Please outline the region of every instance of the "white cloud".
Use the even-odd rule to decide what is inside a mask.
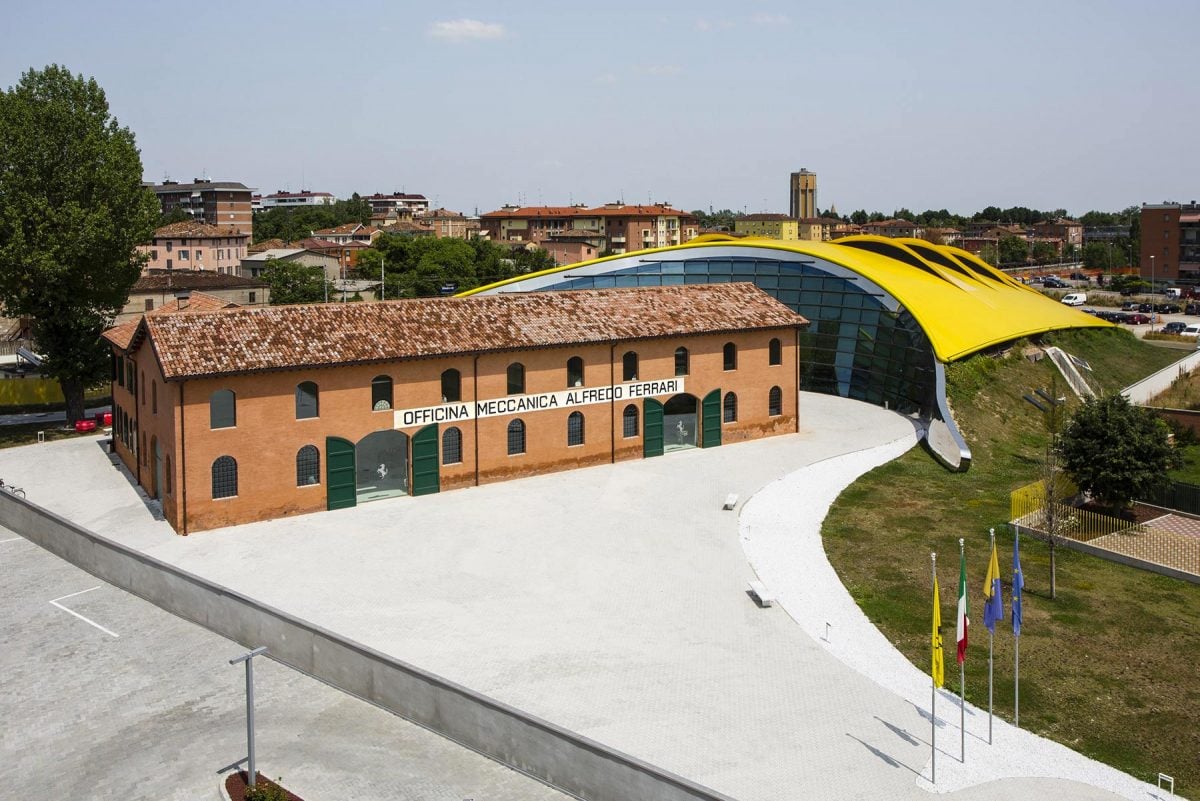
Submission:
[[[496,23],[487,23],[472,19],[459,19],[437,22],[433,23],[428,30],[428,35],[433,38],[454,42],[459,42],[477,40],[492,40],[504,38],[507,33],[503,25]]]
[[[641,68],[641,72],[647,75],[655,77],[671,77],[679,75],[683,72],[682,68],[678,65],[672,64],[658,64],[654,65],[648,65]]]
[[[774,14],[759,12],[752,15],[750,19],[752,23],[759,25],[772,26],[782,26],[790,24],[790,18],[785,14]]]

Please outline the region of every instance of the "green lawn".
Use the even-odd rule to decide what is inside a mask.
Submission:
[[[96,436],[96,431],[79,434],[72,429],[63,429],[63,421],[0,426],[0,448],[9,448],[37,443],[37,435],[39,431],[45,432],[45,441],[51,441],[81,436]]]
[[[824,524],[825,547],[841,578],[867,615],[915,665],[928,669],[930,613],[929,552],[938,551],[944,637],[949,644],[946,683],[957,691],[958,673],[953,661],[954,609],[958,575],[958,537],[966,538],[973,626],[972,649],[967,662],[967,696],[974,704],[987,707],[987,631],[982,625],[982,595],[989,527],[996,527],[1007,609],[1012,543],[1007,526],[1010,490],[1035,479],[1044,435],[1040,413],[1020,397],[1036,387],[1048,388],[1055,372],[1047,361],[1035,364],[1011,354],[1003,358],[977,357],[948,370],[951,404],[973,451],[973,464],[966,474],[949,473],[920,448],[867,474],[841,495]],[[1175,776],[1179,791],[1195,797],[1200,776],[1200,587],[1068,551],[1058,553],[1057,601],[1049,600],[1049,550],[1039,542],[1024,538],[1021,552],[1026,584],[1021,660],[1021,725],[1151,782],[1159,770]],[[1059,332],[1050,339],[1065,350],[1087,360],[1104,389],[1113,391],[1176,360],[1181,354],[1146,345],[1121,330]],[[1011,721],[1013,701],[1013,637],[1007,619],[996,636],[996,710]]]

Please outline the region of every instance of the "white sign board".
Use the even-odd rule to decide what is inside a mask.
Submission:
[[[513,395],[495,399],[443,404],[429,407],[398,410],[394,411],[394,428],[403,429],[438,423],[467,421],[477,418],[522,414],[552,409],[568,408],[640,398],[679,394],[684,391],[684,377],[674,377],[669,379],[627,383],[594,387],[583,387],[557,392],[532,395]]]

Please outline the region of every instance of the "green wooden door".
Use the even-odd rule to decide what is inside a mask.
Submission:
[[[421,429],[412,439],[412,464],[413,478],[411,494],[415,496],[439,492],[440,486],[439,478],[438,427],[435,423]]]
[[[664,452],[663,425],[663,404],[651,397],[644,400],[643,415],[643,435],[644,457],[662,456]]]
[[[332,510],[356,506],[355,459],[355,445],[345,439],[334,437],[326,437],[326,463],[327,509]]]
[[[721,445],[721,389],[715,389],[704,397],[702,404],[702,447],[707,448]]]

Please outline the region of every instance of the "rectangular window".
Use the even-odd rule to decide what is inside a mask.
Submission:
[[[189,250],[179,250],[178,256],[181,261],[189,261]]]
[[[252,304],[256,303],[256,292],[251,290],[248,294],[248,303]]]
[[[166,265],[167,269],[172,269],[173,265],[173,260],[171,259],[167,259],[166,261]]]
[[[158,250],[154,248],[151,252],[151,260],[153,261],[157,261],[158,259]]]
[[[196,251],[196,260],[201,261],[203,257],[202,256],[202,250],[198,249]]]
[[[152,311],[154,308],[154,301],[151,297],[144,300],[144,311]]]

